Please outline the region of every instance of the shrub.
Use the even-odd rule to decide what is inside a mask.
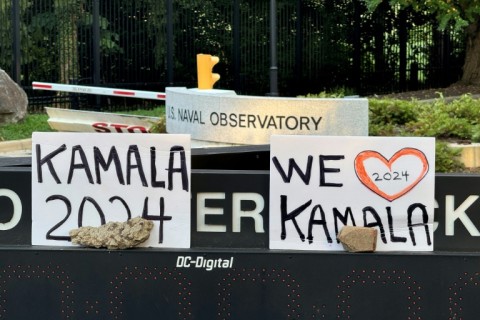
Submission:
[[[452,172],[461,172],[465,170],[465,166],[460,160],[460,156],[461,150],[458,148],[453,148],[449,147],[447,143],[440,141],[436,141],[436,147],[435,166],[436,172],[441,172],[445,173]]]
[[[443,98],[435,100],[435,102],[430,104],[422,104],[419,108],[420,112],[416,121],[407,125],[416,136],[434,136],[438,138],[449,139],[474,140],[478,140],[479,130],[478,128],[480,116],[480,101],[474,99],[469,95],[465,95],[458,99],[448,103]]]
[[[418,102],[414,101],[408,101],[393,99],[369,99],[369,125],[404,125],[409,122],[416,121],[419,112],[418,107]]]
[[[297,96],[300,98],[342,98],[346,96],[351,96],[355,95],[355,93],[353,89],[345,87],[337,87],[333,89],[327,92],[328,91],[323,91],[319,93],[315,94],[310,93],[305,96]]]

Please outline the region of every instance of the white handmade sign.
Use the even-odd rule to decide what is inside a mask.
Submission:
[[[153,221],[155,225],[148,240],[142,246],[186,248],[190,248],[190,183],[191,163],[190,136],[157,134],[143,135],[111,133],[107,135],[95,133],[34,133],[32,139],[32,245],[72,245],[69,241],[69,231],[82,226],[98,226],[110,221],[122,221],[139,216]]]
[[[377,251],[433,251],[434,182],[435,138],[386,137],[344,137],[292,136],[274,135],[271,140],[270,191],[270,249],[322,250],[344,250],[336,236],[344,225],[373,227],[378,228]]]

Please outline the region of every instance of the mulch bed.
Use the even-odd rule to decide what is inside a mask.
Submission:
[[[438,88],[398,93],[386,94],[380,95],[376,95],[376,97],[383,98],[383,97],[404,100],[409,100],[414,99],[419,100],[423,100],[440,98],[442,94],[443,98],[450,97],[454,97],[461,96],[465,94],[480,95],[480,86],[476,85],[465,85],[457,83],[445,88]]]

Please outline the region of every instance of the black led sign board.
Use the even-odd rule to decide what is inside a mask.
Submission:
[[[136,249],[116,251],[97,249],[31,246],[31,175],[29,167],[0,167],[0,316],[6,319],[294,319],[475,319],[480,311],[476,298],[479,294],[480,237],[480,175],[437,175],[435,195],[437,206],[435,213],[434,253],[379,253],[355,254],[344,252],[312,252],[268,250],[268,207],[269,171],[193,170],[191,182],[192,190],[192,249],[185,250],[155,249]]]
[[[191,233],[192,247],[197,248],[268,248],[268,224],[269,200],[268,196],[269,176],[267,171],[227,171],[197,170],[192,177],[192,218]]]
[[[0,255],[0,317],[8,319],[260,319],[475,319],[480,311],[477,299],[480,292],[478,267],[480,263],[480,255],[422,253],[412,254],[370,254],[277,252],[261,250],[183,250],[137,249],[114,252],[88,249],[56,249],[14,248],[2,248]]]
[[[192,170],[192,196],[191,205],[192,217],[191,236],[193,248],[268,248],[268,239],[269,175],[267,171],[201,170]],[[437,206],[435,210],[434,237],[434,251],[480,252],[480,175],[448,175],[436,174],[435,198]],[[6,167],[0,169],[0,232],[0,245],[31,245],[31,189],[30,185],[31,175],[29,167]]]
[[[31,244],[31,174],[30,168],[22,167],[11,167],[7,168],[0,168],[0,245],[27,245]]]
[[[454,251],[480,251],[480,176],[476,175],[437,175],[435,187],[436,208],[436,230],[434,234],[435,250]]]

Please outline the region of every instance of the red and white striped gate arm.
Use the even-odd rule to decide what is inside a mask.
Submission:
[[[53,83],[37,82],[32,82],[33,89],[38,90],[58,91],[67,92],[89,94],[100,95],[113,96],[144,99],[161,100],[166,100],[166,93],[149,91],[133,90],[113,88],[97,87],[77,85],[57,84]]]

